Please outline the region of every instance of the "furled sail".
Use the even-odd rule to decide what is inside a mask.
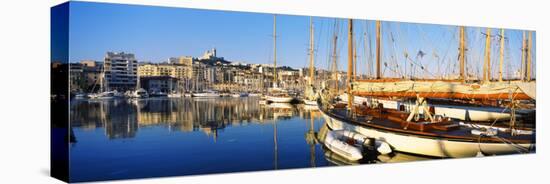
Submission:
[[[435,98],[458,99],[498,100],[499,99],[505,100],[509,99],[520,100],[526,100],[535,99],[534,89],[535,82],[510,81],[502,82],[478,83],[466,83],[456,80],[441,80],[429,79],[413,80],[391,79],[376,79],[374,80],[362,80],[353,82],[352,94],[359,96],[394,97],[416,97]]]

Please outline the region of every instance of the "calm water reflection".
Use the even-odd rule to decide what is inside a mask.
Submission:
[[[137,100],[73,101],[71,105],[71,122],[76,142],[72,144],[70,151],[71,163],[71,178],[78,181],[151,177],[200,174],[312,167],[338,165],[359,164],[343,160],[329,151],[325,150],[319,140],[327,129],[318,111],[299,105],[280,104],[260,105],[255,97],[246,98],[185,99],[170,99],[166,98]],[[416,156],[398,154],[391,158],[376,157],[361,163],[392,162],[425,159]]]

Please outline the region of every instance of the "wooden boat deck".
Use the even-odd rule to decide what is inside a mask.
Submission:
[[[440,130],[430,129],[422,131],[407,129],[404,128],[401,123],[392,121],[385,118],[379,118],[373,117],[369,122],[366,116],[355,115],[355,117],[351,118],[347,109],[342,108],[340,109],[323,110],[331,116],[342,121],[349,122],[359,125],[364,126],[382,131],[387,131],[402,134],[424,137],[428,137],[473,142],[489,142],[502,143],[504,139],[513,143],[519,144],[522,143],[535,143],[535,133],[531,135],[517,135],[513,136],[509,133],[499,131],[496,136],[481,136],[470,133],[473,128],[459,126],[455,129],[444,131],[446,130]],[[454,124],[458,124],[455,121]]]

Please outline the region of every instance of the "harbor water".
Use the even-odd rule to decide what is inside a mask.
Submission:
[[[376,156],[356,162],[350,162],[340,158],[323,147],[322,132],[328,129],[319,111],[306,105],[276,104],[259,105],[259,97],[198,98],[176,98],[121,99],[101,100],[72,100],[70,110],[71,128],[73,135],[70,148],[70,158],[71,178],[74,182],[84,181],[188,175],[297,168],[321,167],[335,165],[348,165],[421,160],[429,158],[397,153],[390,158]]]

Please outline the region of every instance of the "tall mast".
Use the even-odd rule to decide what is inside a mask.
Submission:
[[[99,78],[100,82],[98,83],[100,83],[100,87],[99,92],[103,92],[104,88],[104,80],[105,74],[104,76],[105,72],[104,68],[105,66],[105,62],[104,62],[102,67],[101,70],[101,74]]]
[[[531,80],[531,73],[532,51],[531,46],[532,48],[532,31],[529,31],[528,34],[528,44],[526,52],[527,58],[527,75],[526,80],[529,81]]]
[[[357,80],[357,43],[354,38],[353,41],[353,80]]]
[[[367,31],[367,26],[365,26],[364,39],[365,56],[367,72],[366,71],[367,78],[370,78],[371,76],[371,69],[370,54],[371,54],[369,49],[371,48],[370,43],[368,40],[368,35],[366,29]],[[367,21],[365,19],[365,25],[367,25]],[[369,45],[368,49],[367,47],[367,42]],[[368,57],[367,58],[367,53],[370,56]]]
[[[520,77],[522,81],[525,80],[525,73],[526,69],[525,64],[526,63],[525,60],[526,43],[526,38],[525,31],[523,31],[522,42],[522,46],[521,51],[522,49],[521,58],[521,68]]]
[[[353,68],[353,21],[354,20],[350,19],[348,21],[348,63],[347,84],[348,104],[348,108],[352,108],[353,99],[353,95],[351,93],[351,87]]]
[[[139,71],[136,73],[137,77],[136,86],[135,90],[138,90],[140,87],[140,80]],[[178,86],[179,84],[179,78],[178,80]]]
[[[108,91],[110,91],[109,86],[109,82],[106,78],[106,73],[105,75],[106,67],[105,69],[106,65],[106,62],[104,61],[102,76],[102,79],[101,92]]]
[[[483,74],[483,81],[486,82],[491,80],[490,69],[491,71],[490,64],[490,52],[491,46],[490,48],[491,36],[491,30],[492,29],[488,28],[486,30],[486,36],[485,55],[485,61],[483,69],[484,69]]]
[[[459,51],[459,55],[460,79],[463,82],[465,82],[466,78],[465,73],[465,28],[464,26],[460,26],[460,36]]]
[[[276,36],[276,15],[274,15],[273,18],[273,41],[274,61],[274,78],[273,85],[276,86],[277,86],[278,79],[277,72],[277,57]]]
[[[504,29],[501,29],[501,33],[500,48],[500,54],[499,71],[499,82],[502,82],[503,80],[502,76],[503,74],[503,70],[504,54],[504,43],[505,39],[504,34]]]
[[[309,51],[310,57],[309,78],[309,85],[311,86],[313,85],[314,71],[314,35],[313,20],[311,16],[310,18],[310,47]]]
[[[333,64],[332,62],[333,68],[332,66],[333,72],[334,82],[335,84],[336,94],[339,94],[339,85],[338,74],[337,55],[337,38],[338,38],[336,30],[338,29],[337,22],[337,20],[335,20],[334,32],[333,41],[333,55],[332,53],[333,60]]]
[[[381,31],[381,23],[380,21],[376,21],[376,78],[379,79],[382,77],[380,67],[381,67],[380,63],[381,51],[381,35],[380,37]]]

